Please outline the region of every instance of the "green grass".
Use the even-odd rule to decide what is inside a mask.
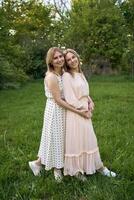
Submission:
[[[19,89],[13,90],[0,91],[0,200],[134,200],[134,159],[133,155],[134,149],[134,114],[133,110],[134,106],[134,82],[123,77],[91,77],[90,84],[90,93],[95,103],[95,109],[93,117],[93,122],[99,145],[102,159],[105,165],[117,172],[117,178],[110,178],[104,177],[99,174],[88,176],[88,182],[82,183],[73,177],[64,177],[63,183],[57,184],[54,180],[52,171],[47,171],[43,170],[41,177],[34,177],[28,166],[28,161],[36,158],[38,150],[43,120],[44,107],[45,103],[43,87],[43,80],[41,80],[30,83]]]

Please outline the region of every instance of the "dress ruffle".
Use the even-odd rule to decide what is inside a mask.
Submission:
[[[76,155],[72,154],[68,155],[65,155],[65,160],[64,175],[68,175],[72,176],[76,175],[77,172],[81,172],[82,174],[86,173],[87,175],[89,174],[93,174],[99,169],[104,166],[101,160],[98,148],[90,152],[81,152],[80,154]]]
[[[66,128],[65,151],[65,155],[64,174],[67,175],[73,176],[78,172],[89,174],[93,174],[95,173],[97,169],[98,169],[104,166],[101,160],[98,147],[97,140],[93,127],[91,119],[87,119],[75,113],[68,110],[66,112]],[[65,99],[67,103],[76,107],[77,108],[78,108],[80,104],[83,108],[83,109],[88,110],[88,106],[89,100],[88,96],[89,94],[89,90],[88,83],[85,78],[81,73],[75,73],[74,77],[68,73],[64,73],[63,78],[63,87]]]

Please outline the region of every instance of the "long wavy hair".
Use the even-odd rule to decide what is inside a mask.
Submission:
[[[75,50],[71,49],[66,49],[66,51],[65,49],[63,53],[64,53],[65,60],[65,64],[64,68],[65,72],[69,72],[73,77],[74,74],[71,70],[71,69],[67,63],[66,61],[66,57],[68,53],[72,53],[73,54],[77,57],[78,61],[78,71],[79,73],[83,73],[81,69],[81,60],[79,55]]]

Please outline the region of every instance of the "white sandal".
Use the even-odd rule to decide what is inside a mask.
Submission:
[[[99,171],[102,175],[109,177],[116,177],[116,173],[111,171],[110,171],[106,166],[103,170]]]
[[[29,161],[28,163],[30,168],[35,176],[40,176],[40,174],[42,166],[41,165],[37,165],[35,161]]]

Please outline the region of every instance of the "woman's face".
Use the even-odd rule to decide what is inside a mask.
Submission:
[[[77,56],[70,52],[69,51],[66,55],[65,59],[66,59],[67,64],[70,68],[71,70],[78,71],[79,61],[77,57]]]
[[[55,69],[56,66],[56,68],[60,68],[63,67],[63,66],[65,62],[65,60],[63,54],[58,51],[57,50],[54,54],[53,58],[52,63]]]

